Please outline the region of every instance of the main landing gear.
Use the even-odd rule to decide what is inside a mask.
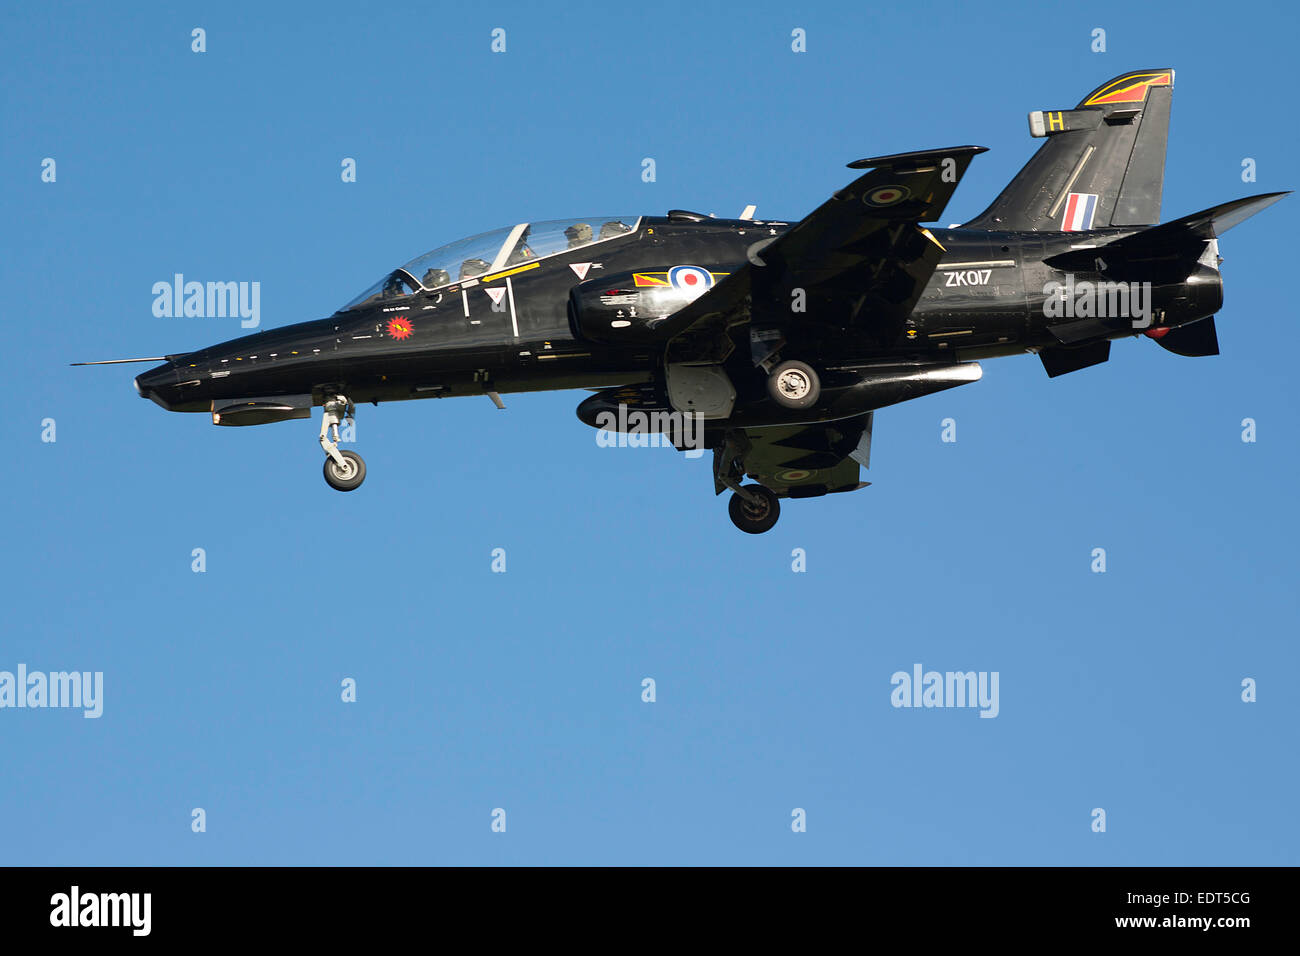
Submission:
[[[819,400],[821,389],[819,377],[811,365],[797,360],[787,360],[779,364],[770,372],[767,383],[769,394],[775,402],[784,407],[792,409],[802,409],[812,406]]]
[[[324,463],[324,476],[327,483],[337,491],[351,491],[360,486],[366,477],[366,466],[360,455],[351,451],[340,451],[338,447],[340,422],[345,419],[349,422],[354,420],[355,407],[345,396],[335,395],[327,399],[324,405],[320,442],[327,456]]]
[[[729,516],[738,529],[749,534],[760,534],[772,529],[781,514],[779,500],[775,494],[764,486],[756,484],[749,484],[738,487],[733,493],[728,506]]]
[[[758,484],[741,484],[744,479],[743,455],[748,443],[730,432],[724,443],[714,448],[714,468],[715,488],[718,494],[729,488],[733,493],[728,505],[729,516],[738,529],[749,534],[763,534],[776,524],[780,514],[779,496],[765,486]]]

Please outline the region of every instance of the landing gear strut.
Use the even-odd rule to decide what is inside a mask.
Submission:
[[[739,487],[733,494],[728,507],[729,515],[734,524],[742,531],[751,534],[761,534],[771,529],[778,520],[780,512],[779,500],[774,493],[762,485],[750,484]]]
[[[325,400],[320,437],[320,442],[327,456],[324,465],[324,476],[327,483],[337,491],[351,491],[360,486],[366,477],[366,466],[360,455],[351,451],[340,451],[338,447],[340,422],[345,419],[349,422],[353,422],[355,407],[345,396],[335,395]]]
[[[777,522],[780,512],[779,500],[776,494],[764,486],[757,484],[741,484],[744,478],[743,456],[750,445],[741,432],[732,432],[727,435],[725,442],[714,447],[714,467],[715,489],[718,494],[729,488],[733,493],[728,506],[729,516],[738,529],[749,534],[761,534],[771,529]]]

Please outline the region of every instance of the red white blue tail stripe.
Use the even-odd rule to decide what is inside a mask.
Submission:
[[[1062,231],[1086,231],[1091,229],[1096,211],[1098,196],[1094,194],[1069,193],[1066,204]]]

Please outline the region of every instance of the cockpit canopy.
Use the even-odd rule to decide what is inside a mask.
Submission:
[[[639,224],[639,216],[615,217],[604,216],[520,224],[466,238],[431,251],[394,270],[344,306],[340,312],[385,300],[396,299],[422,291],[433,290],[482,275],[633,233]]]

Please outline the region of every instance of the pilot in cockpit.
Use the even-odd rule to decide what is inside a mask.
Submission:
[[[420,282],[424,288],[429,289],[435,288],[450,283],[450,278],[449,274],[445,269],[431,268],[426,271]]]
[[[589,223],[576,223],[565,229],[564,234],[568,241],[567,249],[574,249],[591,242],[593,237],[593,232]]]
[[[599,240],[603,240],[627,233],[631,231],[631,227],[620,221],[615,220],[607,222],[602,225],[598,236]]]
[[[471,258],[465,260],[460,267],[459,279],[463,280],[477,276],[487,272],[490,268],[490,263],[481,258]]]

